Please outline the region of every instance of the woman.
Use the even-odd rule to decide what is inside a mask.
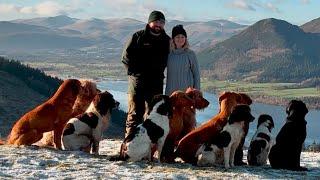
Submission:
[[[176,25],[172,30],[171,51],[168,58],[167,69],[167,76],[165,94],[170,95],[176,90],[180,90],[185,91],[188,87],[192,87],[200,90],[200,77],[199,68],[196,56],[193,51],[189,49],[189,44],[187,40],[187,34],[182,25]]]

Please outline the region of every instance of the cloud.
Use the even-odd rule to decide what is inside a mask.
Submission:
[[[64,14],[68,14],[72,12],[77,12],[81,10],[80,7],[76,6],[75,1],[72,1],[72,3],[68,5],[64,5],[57,3],[59,2],[51,1],[45,1],[40,3],[39,3],[32,6],[19,6],[12,4],[0,4],[0,14],[8,15],[6,14],[20,15],[20,16],[24,14],[26,15],[47,16],[52,16]]]
[[[171,19],[180,18],[181,16],[174,12],[170,12],[167,8],[159,4],[154,0],[145,0],[141,1],[135,0],[103,0],[104,4],[109,12],[104,14],[106,15],[107,14],[109,18],[112,17],[117,18],[130,17],[146,22],[150,13],[154,10],[159,10],[163,12],[166,18],[167,19]]]
[[[256,9],[254,7],[244,0],[235,0],[227,5],[230,7],[244,10],[256,11]]]
[[[280,10],[273,4],[269,2],[270,3],[265,4],[266,9],[268,9],[274,12],[279,13],[280,13]]]
[[[19,7],[16,6],[11,4],[0,4],[0,12],[3,13],[14,13],[19,11]]]
[[[244,10],[253,11],[257,11],[262,10],[271,11],[277,13],[281,13],[280,9],[274,4],[280,3],[285,0],[277,0],[266,2],[268,1],[256,0],[233,0],[231,3],[227,4],[230,7]]]
[[[60,5],[59,3],[51,1],[48,1],[41,3],[37,5],[33,8],[33,13],[44,16],[50,16],[62,14],[64,14],[66,13],[65,9],[66,11],[65,7]]]

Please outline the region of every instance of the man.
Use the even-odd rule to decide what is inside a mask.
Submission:
[[[164,32],[165,16],[159,11],[153,11],[149,16],[148,23],[145,29],[135,32],[124,48],[122,56],[122,61],[127,69],[128,79],[128,114],[126,124],[126,130],[125,137],[138,125],[143,122],[144,113],[148,111],[148,107],[154,95],[163,94],[163,88],[164,70],[167,64],[167,60],[169,52],[169,45],[170,37]]]

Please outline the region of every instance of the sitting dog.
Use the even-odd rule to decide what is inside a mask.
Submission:
[[[72,108],[79,94],[84,93],[84,88],[79,80],[73,79],[66,79],[60,86],[54,95],[48,100],[22,116],[14,125],[9,135],[7,143],[14,145],[30,145],[38,141],[43,137],[43,133],[54,130],[54,144],[56,148],[61,148],[61,136],[64,124],[71,118]]]
[[[99,143],[102,137],[102,133],[106,128],[108,124],[111,117],[111,113],[113,108],[118,108],[119,104],[113,97],[109,92],[105,91],[105,92],[97,94],[88,108],[85,113],[79,115],[74,118],[71,118],[67,123],[63,131],[62,140],[62,148],[65,150],[81,150],[87,152],[91,152],[98,155],[99,149]]]
[[[242,138],[245,138],[245,123],[251,123],[254,119],[250,111],[250,107],[247,105],[237,105],[232,112],[228,118],[228,122],[221,132],[217,136],[212,139],[210,143],[206,143],[200,147],[195,156],[199,158],[198,159],[197,165],[202,166],[221,164],[224,162],[225,168],[234,167],[234,158],[235,152],[237,148],[240,143]],[[223,159],[221,155],[223,155]]]
[[[271,148],[269,156],[269,161],[272,168],[279,169],[286,169],[298,171],[305,171],[308,169],[300,166],[300,157],[302,149],[302,146],[305,140],[307,134],[306,131],[306,123],[305,116],[308,112],[306,105],[301,101],[297,100],[293,100],[289,102],[289,103],[286,109],[286,113],[288,114],[287,119],[285,125],[281,129],[276,138],[276,144]]]
[[[258,166],[265,165],[267,162],[268,155],[270,150],[274,143],[271,132],[274,127],[274,123],[272,118],[270,115],[264,114],[260,116],[258,120],[257,129],[257,130],[252,139],[249,147],[247,156],[248,164],[252,166]]]
[[[88,80],[80,80],[82,88],[83,86],[83,92],[78,95],[76,100],[72,108],[72,112],[71,117],[74,117],[80,114],[84,113],[89,106],[93,99],[100,91],[101,90],[97,89],[96,83],[93,82]],[[43,134],[43,138],[39,141],[33,144],[39,146],[53,147],[54,145],[54,135],[53,131],[49,131],[51,132],[46,132]],[[67,118],[65,122],[60,121],[62,122],[60,123],[64,123],[63,128],[68,120]]]
[[[187,111],[191,109],[195,106],[195,100],[190,97],[187,93],[180,91],[175,91],[170,95],[170,99],[173,111],[173,114],[169,121],[170,129],[168,136],[166,138],[161,155],[160,160],[161,158],[161,162],[173,162],[174,160],[174,153],[175,143],[178,139],[178,137],[182,132],[184,129],[186,124],[184,122],[184,112],[188,109]]]
[[[249,96],[245,94],[232,92],[224,92],[219,98],[220,110],[218,114],[202,125],[189,133],[181,139],[175,152],[175,154],[183,160],[188,163],[197,164],[197,160],[196,153],[200,147],[202,145],[207,142],[216,137],[226,124],[229,116],[234,107],[239,104],[243,104],[250,105],[252,101]]]
[[[156,95],[153,99],[150,105],[149,112],[146,120],[135,128],[133,130],[124,140],[121,146],[119,160],[139,161],[143,159],[153,160],[153,155],[155,148],[158,152],[158,160],[160,159],[161,155],[162,148],[165,140],[169,132],[169,120],[172,115],[172,106],[171,101],[169,97],[165,95]]]
[[[190,132],[196,128],[196,109],[198,110],[202,110],[207,107],[208,107],[209,103],[210,105],[209,101],[204,98],[202,93],[200,90],[193,88],[189,87],[186,91],[187,96],[189,96],[194,102],[194,106],[190,108],[184,108],[183,115],[183,127],[181,132],[176,140],[177,141],[179,142],[180,139]]]

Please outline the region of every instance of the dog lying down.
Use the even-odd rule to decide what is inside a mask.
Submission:
[[[226,124],[221,132],[208,143],[206,143],[199,148],[195,156],[198,158],[197,166],[201,166],[220,165],[224,163],[225,168],[234,167],[234,158],[235,152],[241,140],[245,134],[244,129],[245,123],[252,122],[254,118],[251,113],[250,107],[247,105],[237,105],[231,113]]]
[[[113,97],[109,92],[105,91],[105,92],[97,94],[92,101],[86,112],[75,117],[70,119],[67,123],[63,131],[62,140],[62,146],[63,150],[79,150],[84,151],[89,153],[91,149],[91,153],[98,154],[99,152],[99,143],[102,137],[102,133],[106,128],[108,124],[111,117],[111,112],[113,108],[118,108],[119,104]]]

